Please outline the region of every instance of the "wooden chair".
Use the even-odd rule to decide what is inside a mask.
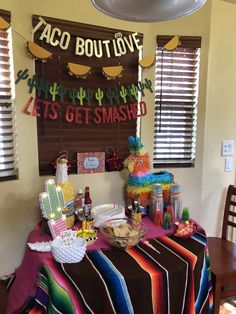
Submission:
[[[236,186],[230,185],[229,184],[225,205],[222,232],[221,238],[213,237],[208,237],[208,245],[210,258],[210,262],[212,277],[214,300],[214,314],[218,314],[220,306],[220,300],[229,297],[236,296],[236,243],[227,240],[228,232],[230,226],[234,228],[236,227],[236,223],[233,221],[236,216]],[[230,219],[228,218],[233,217]]]

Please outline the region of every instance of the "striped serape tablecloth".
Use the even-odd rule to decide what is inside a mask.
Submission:
[[[160,238],[149,239],[126,251],[114,249],[92,251],[88,252],[80,263],[74,264],[61,264],[56,262],[51,258],[41,267],[35,295],[19,313],[61,313],[65,314],[76,313],[85,313],[106,314],[111,313],[124,314],[132,313],[137,314],[166,313],[174,314],[213,313],[213,299],[211,286],[209,260],[205,233],[197,232],[189,239],[180,239],[173,236],[164,236]]]

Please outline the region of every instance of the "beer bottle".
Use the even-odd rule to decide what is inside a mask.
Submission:
[[[91,215],[92,201],[90,197],[90,192],[89,187],[85,187],[84,205],[84,215],[86,220],[90,220],[92,219]]]
[[[132,208],[132,210],[131,217],[136,220],[141,221],[141,211],[139,199],[133,199]]]

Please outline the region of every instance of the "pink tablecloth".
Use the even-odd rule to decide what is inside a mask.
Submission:
[[[14,282],[9,292],[7,307],[7,314],[17,313],[17,311],[26,301],[29,296],[34,294],[35,290],[38,273],[41,265],[48,259],[52,258],[51,252],[37,252],[32,250],[26,245],[25,253],[20,267],[16,269],[16,277]],[[146,217],[143,220],[148,229],[148,231],[144,237],[144,240],[150,238],[159,237],[165,234],[169,234],[173,232],[173,230],[164,230],[163,228],[155,226],[151,221],[151,220]],[[51,241],[52,239],[50,235],[44,232],[43,233],[40,228],[36,230],[34,230],[28,235],[27,243],[30,243],[46,241]],[[98,238],[93,245],[88,246],[87,250],[94,250],[108,248],[110,247],[102,240],[98,233]]]

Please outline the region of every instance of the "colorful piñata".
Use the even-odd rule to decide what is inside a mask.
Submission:
[[[149,205],[150,195],[151,190],[153,184],[158,183],[162,184],[164,202],[167,203],[169,202],[169,198],[170,184],[173,183],[173,175],[170,173],[165,171],[159,172],[156,174],[151,173],[151,168],[149,156],[139,138],[131,136],[128,139],[129,145],[130,155],[125,159],[124,164],[125,169],[127,170],[129,174],[127,184],[127,205],[131,204],[133,199],[137,197],[140,201],[140,204],[145,207]]]

